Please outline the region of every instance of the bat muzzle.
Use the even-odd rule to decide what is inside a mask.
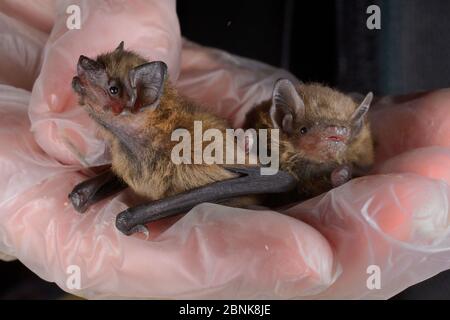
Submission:
[[[343,143],[347,142],[350,136],[349,129],[343,126],[330,126],[325,130],[324,135],[325,139],[329,142],[336,143],[342,142]]]

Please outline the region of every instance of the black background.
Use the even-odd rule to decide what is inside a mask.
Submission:
[[[365,92],[372,91],[378,94],[398,94],[446,87],[450,87],[450,18],[450,0],[331,0],[309,1],[281,0],[229,0],[225,1],[191,0],[179,0],[177,4],[182,33],[188,38],[199,43],[224,49],[233,53],[249,57],[288,69],[303,81],[318,81],[344,90]],[[367,6],[377,4],[381,10],[381,30],[369,30],[366,26]]]

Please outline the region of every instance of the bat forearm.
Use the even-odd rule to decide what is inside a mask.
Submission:
[[[153,221],[179,214],[192,208],[196,205],[203,202],[211,202],[216,203],[223,200],[242,196],[271,193],[282,193],[287,192],[295,188],[297,180],[287,172],[279,170],[276,175],[260,175],[260,167],[226,167],[230,172],[241,174],[241,177],[220,181],[198,188],[166,198],[125,210],[117,216],[116,227],[125,234],[129,235],[135,232],[138,227]]]

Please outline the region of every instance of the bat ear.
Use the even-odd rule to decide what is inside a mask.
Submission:
[[[369,110],[373,97],[373,93],[369,92],[361,103],[352,114],[351,119],[352,124],[356,127],[359,128],[362,126],[364,119],[365,116]]]
[[[105,68],[103,64],[95,60],[89,58],[85,56],[81,55],[79,58],[77,66],[77,76],[85,78],[90,82],[102,86],[106,85],[108,78]]]
[[[104,69],[101,63],[98,62],[85,56],[81,55],[79,58],[77,65],[77,72],[81,74],[87,71],[93,72],[97,72],[102,69]]]
[[[127,88],[129,91],[130,100],[127,107],[133,108],[142,107],[146,108],[148,107],[153,108],[159,105],[159,101],[164,89],[164,82],[167,76],[167,65],[161,61],[157,61],[153,62],[147,63],[134,68],[129,71],[129,84],[130,88]]]
[[[281,128],[284,132],[289,133],[293,131],[293,125],[294,119],[298,119],[304,117],[305,111],[305,106],[303,101],[292,82],[287,79],[279,79],[275,84],[272,97],[272,104],[270,110],[270,115],[274,128]]]
[[[122,52],[124,49],[124,41],[121,41],[117,48],[113,51],[115,52]]]

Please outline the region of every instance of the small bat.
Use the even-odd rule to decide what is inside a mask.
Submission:
[[[297,178],[299,182],[297,191],[301,198],[309,198],[320,194],[346,182],[353,176],[364,175],[372,165],[374,161],[374,154],[372,137],[368,120],[366,116],[374,95],[370,92],[359,105],[351,97],[323,85],[312,83],[295,86],[288,79],[280,79],[275,83],[272,99],[264,102],[252,110],[247,116],[245,127],[258,129],[267,128],[280,130],[279,141],[271,141],[279,145],[280,161],[280,167]]]
[[[201,110],[198,106],[178,95],[167,76],[167,66],[161,61],[149,62],[133,52],[125,50],[123,42],[112,52],[100,55],[95,60],[81,55],[77,65],[77,74],[72,81],[72,87],[79,97],[79,102],[101,129],[101,133],[110,145],[112,158],[112,172],[107,172],[76,185],[69,197],[74,207],[81,212],[85,211],[89,205],[128,186],[136,193],[155,201],[134,208],[130,208],[118,215],[115,226],[125,234],[130,234],[141,229],[144,224],[160,217],[152,211],[156,206],[163,212],[173,212],[184,207],[207,201],[219,202],[231,198],[264,193],[278,193],[285,192],[295,187],[297,181],[290,174],[280,170],[276,175],[262,176],[258,166],[251,167],[195,164],[174,164],[170,156],[175,143],[171,141],[171,134],[176,129],[184,128],[192,132],[195,120],[203,121],[203,130],[214,128],[224,132],[229,126],[223,119]],[[166,206],[161,198],[175,196],[176,201]],[[174,203],[183,205],[176,209],[173,208]],[[188,195],[182,193],[188,190],[192,193]],[[152,210],[146,210],[150,206]]]

